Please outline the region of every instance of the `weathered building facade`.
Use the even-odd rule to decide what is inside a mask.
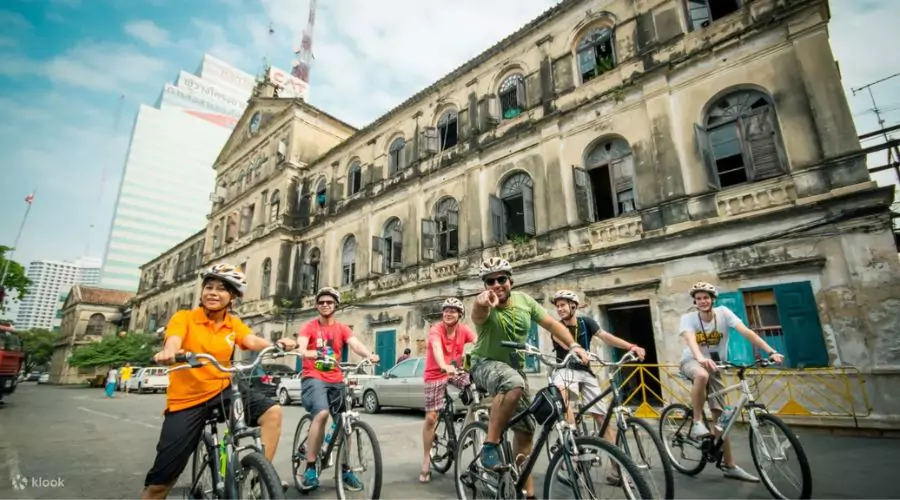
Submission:
[[[251,287],[238,310],[267,337],[294,329],[314,315],[312,292],[324,284],[341,288],[346,306],[340,317],[381,354],[388,369],[404,346],[421,346],[428,324],[438,318],[440,300],[449,295],[470,299],[483,288],[474,271],[483,258],[499,255],[513,262],[516,287],[544,301],[559,288],[575,289],[587,299],[584,310],[611,331],[648,348],[650,363],[677,363],[683,344],[678,335],[678,318],[692,307],[685,290],[700,279],[718,284],[724,292],[721,300],[788,356],[788,367],[856,366],[868,374],[874,414],[900,415],[890,383],[897,384],[900,271],[888,211],[894,193],[871,182],[828,40],[829,9],[825,0],[704,2],[676,0],[566,0],[358,132],[304,103],[273,98],[264,83],[216,163],[219,187],[206,232],[204,262],[230,261],[245,267]],[[535,329],[535,340],[548,350],[551,343]]]

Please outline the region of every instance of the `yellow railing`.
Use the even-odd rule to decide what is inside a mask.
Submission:
[[[757,401],[763,404],[773,413],[780,416],[824,418],[862,418],[870,415],[871,409],[865,390],[865,379],[855,367],[833,367],[800,370],[788,369],[747,369],[746,375]],[[678,365],[661,365],[641,364],[637,365],[625,365],[616,377],[624,404],[636,408],[636,416],[643,418],[657,418],[664,405],[679,402],[690,406],[690,382],[679,376]],[[728,386],[738,383],[735,370],[727,370],[723,382]],[[734,391],[726,395],[727,404],[735,404],[740,397],[740,391]],[[600,381],[608,380],[606,373],[599,372]]]

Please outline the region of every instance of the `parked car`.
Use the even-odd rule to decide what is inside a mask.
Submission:
[[[44,373],[40,374],[40,375],[37,382],[39,384],[45,384],[49,383],[49,373]]]
[[[142,393],[150,391],[155,393],[160,391],[164,391],[168,388],[169,380],[165,367],[148,367],[137,370],[128,382],[128,388],[130,392],[135,392]]]
[[[299,373],[295,373],[290,376],[285,376],[281,377],[277,389],[277,394],[279,405],[286,406],[296,402],[300,403],[302,393],[301,374]]]
[[[274,399],[278,397],[278,388],[282,378],[289,378],[297,374],[296,370],[292,367],[284,364],[268,363],[264,363],[257,366],[250,377],[250,381],[251,387],[259,390],[267,396]]]
[[[375,376],[364,381],[361,390],[364,410],[368,413],[377,413],[383,407],[397,407],[424,410],[424,379],[425,357],[416,357],[406,359],[384,373],[381,377]],[[458,402],[458,391],[451,387],[450,394],[458,408],[462,408]]]

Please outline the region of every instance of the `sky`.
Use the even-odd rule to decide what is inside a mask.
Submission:
[[[205,52],[256,75],[267,58],[275,66],[288,70],[307,18],[308,0],[6,0],[0,3],[0,113],[6,120],[0,124],[0,245],[12,246],[27,206],[25,196],[37,190],[14,260],[24,263],[39,259],[74,260],[83,256],[103,256],[133,121],[139,104],[155,104],[166,82],[173,84],[179,70],[196,71]],[[545,11],[558,0],[321,0],[318,4],[308,102],[354,125],[362,127]],[[831,0],[831,42],[859,133],[878,129],[869,94],[852,95],[851,89],[900,72],[900,32],[894,28],[900,16],[900,0]],[[900,124],[900,76],[872,88],[886,126]],[[877,175],[878,182],[891,183],[895,177],[891,171]],[[886,163],[884,152],[869,165]]]

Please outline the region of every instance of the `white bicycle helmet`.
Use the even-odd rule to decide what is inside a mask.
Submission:
[[[238,296],[242,297],[246,291],[247,285],[245,275],[234,266],[227,263],[220,263],[212,266],[201,274],[201,279],[205,280],[213,278],[221,280],[234,288]]]
[[[340,292],[334,288],[326,286],[318,290],[316,294],[316,302],[321,296],[326,295],[331,296],[335,301],[335,305],[340,305]]]
[[[552,303],[555,304],[559,300],[563,299],[568,301],[573,302],[577,305],[580,305],[580,301],[578,295],[574,292],[567,290],[560,290],[553,296]]]
[[[465,315],[465,309],[464,305],[461,301],[456,298],[450,297],[445,300],[442,305],[442,310],[449,307],[457,309],[461,315]]]
[[[479,269],[479,277],[483,278],[488,275],[500,272],[504,272],[512,275],[512,267],[508,261],[504,259],[496,257],[493,257],[482,262]]]
[[[698,282],[691,287],[689,291],[690,296],[693,298],[697,292],[706,292],[714,298],[717,298],[718,293],[716,288],[714,285],[704,282]]]

